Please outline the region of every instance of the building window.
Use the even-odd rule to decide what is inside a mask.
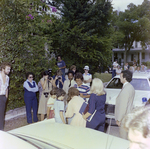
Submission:
[[[121,53],[121,59],[124,59],[124,53]]]
[[[142,59],[145,59],[145,53],[142,53]]]
[[[134,58],[134,54],[131,54],[131,60],[132,62]]]

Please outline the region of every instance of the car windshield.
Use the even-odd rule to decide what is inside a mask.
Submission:
[[[135,90],[139,90],[150,91],[150,89],[147,79],[145,79],[133,78],[131,82],[130,82],[133,86]],[[113,78],[113,80],[108,84],[106,88],[108,88],[121,89],[123,85],[120,81],[120,78]]]

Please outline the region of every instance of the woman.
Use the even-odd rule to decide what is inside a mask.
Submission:
[[[68,92],[68,100],[66,101],[70,102],[68,104],[67,110],[65,114],[67,118],[73,117],[72,121],[71,121],[70,125],[77,126],[85,127],[86,126],[86,122],[83,118],[81,114],[80,115],[79,111],[81,107],[84,102],[84,99],[78,96],[79,94],[78,88],[77,90],[75,87],[71,87]],[[74,115],[75,113],[75,117]]]
[[[86,123],[86,127],[90,128],[104,132],[105,118],[105,112],[104,108],[105,108],[106,95],[103,89],[103,83],[100,79],[96,78],[94,79],[93,79],[91,88],[90,93],[91,93],[89,101],[88,100],[89,105],[89,109],[87,113],[83,114],[83,117],[86,121],[87,119],[87,118],[93,114],[93,119],[92,117],[91,121],[87,121]]]
[[[27,80],[25,81],[23,85],[24,89],[24,99],[26,107],[27,123],[32,123],[32,119],[31,108],[33,109],[33,118],[34,122],[37,122],[38,121],[37,114],[37,110],[38,106],[37,103],[36,92],[38,91],[38,87],[35,81],[33,81],[33,76],[34,76],[32,72],[28,72],[26,75]]]
[[[53,76],[54,81],[53,82],[54,87],[57,87],[62,89],[64,84],[65,78],[63,75],[63,74],[61,70],[57,70],[56,75]]]
[[[48,71],[45,71],[44,74],[44,76],[40,81],[41,84],[43,89],[41,97],[39,103],[38,114],[41,114],[41,121],[45,119],[44,118],[45,114],[47,114],[47,102],[50,96],[50,92],[52,89],[53,78],[51,77],[49,81],[48,76]]]

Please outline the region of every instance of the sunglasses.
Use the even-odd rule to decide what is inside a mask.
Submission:
[[[30,77],[28,78],[32,78],[34,77]]]

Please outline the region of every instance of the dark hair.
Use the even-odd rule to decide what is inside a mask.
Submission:
[[[81,79],[83,82],[83,76],[81,72],[77,72],[75,75],[75,76],[74,80],[79,79]]]
[[[71,87],[70,89],[69,87],[68,94],[67,102],[69,102],[73,96],[78,96],[79,94],[79,90],[77,88],[73,87]]]
[[[26,75],[26,79],[28,79],[29,75],[32,75],[34,79],[35,76],[34,73],[30,72],[27,72]]]
[[[123,78],[126,78],[127,82],[131,82],[132,80],[132,75],[133,75],[131,71],[129,70],[123,70],[121,73],[123,74]]]
[[[45,76],[48,75],[48,71],[44,71],[43,75]]]
[[[59,57],[62,58],[61,55],[58,55],[57,58]]]
[[[56,95],[57,97],[57,98],[61,96],[65,96],[66,92],[62,89],[58,88],[57,91]]]
[[[1,70],[6,68],[6,66],[12,67],[10,66],[12,65],[8,62],[2,62],[1,66]]]
[[[70,72],[74,77],[74,72],[70,70],[69,72],[68,70],[68,76]]]
[[[50,95],[56,95],[57,93],[58,88],[56,87],[55,87],[50,91]]]

